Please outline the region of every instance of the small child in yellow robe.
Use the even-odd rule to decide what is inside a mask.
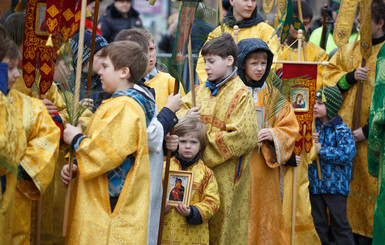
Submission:
[[[113,42],[102,50],[102,67],[99,71],[103,88],[107,92],[112,94],[111,98],[103,101],[94,114],[83,135],[80,123],[77,127],[67,124],[63,138],[66,143],[74,147],[77,164],[73,169],[78,171],[71,199],[71,204],[67,234],[67,244],[147,244],[147,234],[150,184],[149,157],[146,129],[155,112],[155,103],[144,96],[132,87],[143,75],[148,63],[147,55],[137,43],[129,41]],[[67,164],[62,171],[62,178],[64,183],[70,182]]]
[[[200,156],[204,151],[207,145],[207,136],[205,126],[197,117],[187,116],[182,118],[175,128],[174,136],[168,137],[167,144],[170,150],[175,151],[175,155],[171,160],[170,170],[193,171],[193,183],[188,208],[184,203],[184,198],[181,199],[177,206],[166,205],[162,238],[162,244],[209,244],[209,233],[208,224],[219,208],[220,202],[218,188],[216,180],[213,171],[205,165]],[[182,195],[186,198],[187,192],[186,187],[183,194],[176,195],[177,199]],[[175,182],[181,181],[181,179],[177,179]]]

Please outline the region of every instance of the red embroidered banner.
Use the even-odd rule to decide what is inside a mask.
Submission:
[[[290,102],[294,109],[299,125],[299,135],[295,144],[294,152],[296,155],[300,155],[304,146],[306,153],[309,153],[312,146],[312,133],[313,115],[313,111],[315,100],[316,87],[317,71],[317,65],[297,64],[283,64],[283,80],[288,79],[305,76],[301,79],[305,79],[300,88],[296,88],[290,94]],[[305,124],[306,125],[306,129],[304,133]]]

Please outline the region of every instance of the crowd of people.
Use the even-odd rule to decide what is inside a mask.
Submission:
[[[164,215],[161,244],[290,244],[383,244],[385,240],[384,205],[382,186],[385,124],[382,64],[385,57],[385,3],[381,0],[374,0],[371,7],[371,29],[372,51],[363,66],[357,30],[354,25],[350,42],[338,48],[330,36],[326,37],[326,51],[320,48],[320,29],[311,30],[314,10],[304,1],[293,1],[293,17],[302,18],[305,48],[298,47],[299,31],[291,26],[285,43],[280,43],[276,30],[263,20],[255,0],[224,0],[226,11],[223,28],[207,25],[207,40],[196,42],[194,50],[199,54],[196,70],[200,82],[188,92],[170,74],[157,70],[157,42],[148,30],[143,29],[139,13],[131,6],[131,0],[115,0],[98,22],[94,53],[91,53],[93,15],[87,20],[83,54],[79,57],[79,33],[74,34],[58,51],[52,85],[44,96],[34,86],[29,88],[25,85],[19,64],[22,59],[25,13],[11,13],[0,26],[0,187],[0,244],[32,244],[40,237],[43,244],[157,244],[162,208]],[[315,93],[306,93],[302,87],[291,86],[290,94],[299,89],[291,101],[285,97],[285,70],[273,60],[317,62]],[[294,154],[297,140],[303,137],[301,122],[296,115],[305,112],[314,117],[310,150]],[[72,125],[70,98],[78,59],[82,61],[78,125]],[[165,154],[171,150],[170,170],[177,174],[190,173],[192,183],[187,186],[185,174],[173,178],[167,190],[162,188],[165,170]],[[170,18],[168,34],[159,44],[167,51],[171,51],[178,20],[176,15]],[[65,237],[61,237],[66,189],[73,184]],[[91,76],[91,94],[87,96],[87,79],[89,71]],[[73,165],[68,164],[68,148],[74,152]],[[240,29],[234,42],[233,28],[236,24]],[[359,128],[352,128],[359,110]],[[162,192],[166,192],[167,204],[162,207]],[[90,1],[88,7],[92,15],[95,2]],[[339,9],[336,5],[332,9],[334,19]],[[363,17],[358,12],[357,19],[358,28]],[[194,22],[196,28],[201,27],[199,20]],[[362,103],[358,106],[357,97],[362,97]],[[92,65],[89,57],[94,56]]]

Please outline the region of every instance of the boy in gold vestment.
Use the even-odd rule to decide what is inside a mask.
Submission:
[[[75,127],[67,124],[64,133],[64,141],[74,147],[77,161],[77,174],[72,195],[67,238],[67,244],[147,244],[147,236],[150,182],[149,159],[146,130],[155,112],[155,103],[144,96],[137,90],[133,89],[134,84],[143,76],[148,62],[147,56],[138,44],[130,41],[120,41],[111,44],[104,48],[102,55],[102,67],[98,73],[101,77],[103,90],[112,94],[110,99],[104,100],[93,116],[84,135],[80,126]],[[68,183],[68,167],[64,166],[62,173],[63,182]]]
[[[204,57],[207,76],[206,84],[202,84],[195,88],[196,92],[196,103],[199,107],[193,107],[192,102],[191,92],[182,98],[182,108],[177,114],[180,118],[186,114],[198,115],[205,124],[209,143],[201,158],[206,165],[213,170],[217,180],[220,196],[220,208],[209,225],[210,237],[210,244],[245,244],[248,239],[248,228],[250,181],[250,162],[252,151],[257,145],[258,132],[253,100],[249,91],[237,75],[237,70],[234,66],[238,55],[238,49],[230,34],[224,33],[223,35],[207,42],[201,50]]]
[[[178,243],[183,244],[209,244],[209,222],[219,208],[220,203],[217,183],[212,170],[205,165],[203,161],[199,159],[206,147],[207,143],[207,136],[205,126],[197,117],[186,116],[181,119],[179,123],[175,126],[175,133],[172,137],[175,139],[175,143],[168,145],[170,150],[175,151],[175,154],[171,161],[170,170],[193,171],[193,184],[188,207],[185,206],[183,202],[179,203],[177,207],[173,207],[167,204],[165,211],[164,224],[162,239],[162,244],[174,244]],[[175,182],[175,186],[182,180],[177,178]],[[172,200],[173,195],[171,190],[169,200]],[[177,192],[173,197],[180,197]],[[188,195],[185,188],[184,196]]]

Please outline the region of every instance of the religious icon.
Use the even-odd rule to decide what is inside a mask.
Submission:
[[[300,90],[295,90],[295,92],[291,94],[291,103],[294,109],[294,111],[308,111],[309,106],[307,105],[309,104],[308,97],[308,90],[306,89],[298,89]]]
[[[37,5],[36,18],[36,22],[35,31],[36,35],[49,35],[47,26],[46,25],[45,18],[46,8],[46,4],[44,3],[38,3]]]
[[[192,180],[193,172],[191,171],[182,171],[170,170],[169,176],[168,191],[167,200],[169,205],[173,206],[177,206],[179,202],[180,203],[184,203],[186,205],[184,206],[189,206],[190,194],[191,196]]]

